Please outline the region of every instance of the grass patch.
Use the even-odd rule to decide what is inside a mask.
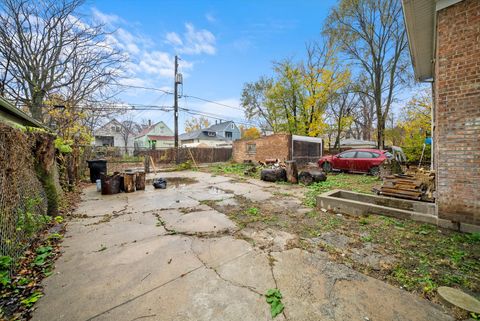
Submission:
[[[319,194],[336,189],[340,189],[368,194],[372,194],[372,188],[380,183],[379,177],[353,174],[329,174],[326,181],[322,182],[318,182],[308,186],[303,203],[307,206],[312,207],[316,207],[316,198]]]
[[[363,234],[362,241],[375,243],[381,251],[389,253],[397,258],[397,263],[393,266],[384,270],[385,279],[410,291],[421,294],[426,298],[436,300],[436,289],[440,286],[449,286],[458,287],[473,293],[480,293],[480,281],[478,277],[480,273],[480,233],[460,233],[439,228],[433,225],[420,223],[408,220],[402,220],[381,216],[371,215],[367,218],[359,218],[357,226],[349,224],[348,229],[356,233],[355,229],[369,234]]]
[[[252,168],[252,165],[248,164],[238,163],[225,163],[223,164],[216,164],[208,168],[208,170],[214,174],[219,174],[234,175],[242,177],[245,177],[244,172],[248,169]],[[258,169],[255,174],[254,172],[252,175],[248,175],[249,177],[260,178],[260,172]]]

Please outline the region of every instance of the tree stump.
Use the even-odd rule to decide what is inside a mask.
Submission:
[[[286,171],[287,181],[293,184],[297,184],[298,182],[298,172],[297,168],[296,161],[292,160],[290,161],[286,161]]]
[[[277,168],[279,169],[263,169],[261,172],[261,180],[267,181],[269,182],[286,181],[286,173],[285,169],[281,168]]]
[[[126,193],[130,193],[135,191],[135,173],[125,173],[124,176],[124,189]]]
[[[141,172],[141,171],[136,173],[135,184],[136,190],[145,190],[145,176],[146,176],[145,172]]]

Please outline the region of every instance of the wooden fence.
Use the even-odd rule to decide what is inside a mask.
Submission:
[[[225,162],[230,160],[232,156],[232,148],[178,148],[178,163],[182,163],[188,161],[192,161],[192,156],[196,163],[204,163]],[[139,155],[150,157],[151,156],[155,164],[167,164],[175,162],[175,148],[168,148],[170,149],[158,150],[147,150],[139,152]]]

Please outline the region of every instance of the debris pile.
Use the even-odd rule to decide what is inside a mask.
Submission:
[[[415,200],[419,200],[431,202],[434,202],[435,180],[435,176],[434,172],[426,172],[420,170],[411,174],[398,174],[386,176],[383,179],[382,187],[373,189],[377,194],[394,197]]]
[[[296,161],[293,160],[282,162],[277,159],[267,159],[263,162],[257,162],[261,169],[260,176],[261,180],[272,182],[284,181],[294,184],[300,183],[306,185],[311,185],[312,183],[325,181],[327,177],[325,172],[319,169],[316,164],[310,165],[302,171],[298,172]],[[244,162],[253,166],[244,171],[244,175],[252,175],[257,172],[257,168],[253,162]]]

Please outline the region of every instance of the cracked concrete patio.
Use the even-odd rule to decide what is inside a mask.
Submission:
[[[204,201],[214,200],[227,206],[235,206],[235,195],[259,202],[279,202],[272,198],[273,193],[288,188],[258,181],[238,182],[231,178],[198,172],[177,172],[161,174],[165,177],[188,177],[197,179],[193,184],[178,184],[165,190],[155,190],[149,185],[146,190],[133,193],[101,196],[92,185],[85,189],[80,206],[69,223],[63,246],[64,253],[56,263],[55,273],[44,281],[45,295],[38,304],[32,319],[37,321],[75,320],[271,320],[269,308],[263,295],[269,288],[279,288],[284,296],[285,311],[275,320],[454,320],[437,306],[407,292],[357,272],[347,266],[331,262],[325,252],[317,251],[313,253],[295,247],[297,236],[273,229],[258,231],[242,230],[223,213],[206,205]],[[301,216],[307,212],[298,201],[291,199],[281,206],[292,206]]]

